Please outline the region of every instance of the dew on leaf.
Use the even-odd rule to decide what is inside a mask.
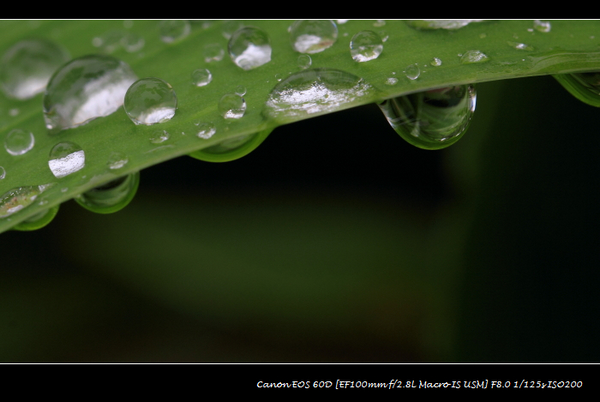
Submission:
[[[134,173],[129,174],[87,191],[75,197],[75,201],[83,207],[93,212],[98,213],[105,214],[117,212],[129,204],[134,197],[138,189],[140,176],[139,171]]]
[[[420,148],[429,150],[442,149],[458,141],[465,133],[469,125],[476,106],[476,92],[473,85],[459,85],[416,93],[386,100],[378,105],[394,130],[406,141]]]
[[[302,69],[306,69],[310,67],[312,63],[312,58],[307,54],[303,54],[299,55],[297,60],[298,66]]]
[[[405,72],[406,77],[410,79],[411,80],[415,80],[419,77],[421,72],[420,69],[417,64],[412,64],[408,66],[407,66],[404,72]]]
[[[235,90],[235,93],[240,96],[244,96],[245,95],[247,91],[245,86],[241,85],[238,85]]]
[[[466,52],[460,57],[460,59],[461,63],[466,64],[485,62],[489,60],[488,56],[486,55],[482,52],[478,50],[470,50]]]
[[[162,123],[171,119],[175,114],[177,107],[177,97],[171,85],[163,80],[154,77],[140,79],[132,84],[125,94],[123,106],[129,118],[137,125],[150,125],[158,123]]]
[[[398,83],[398,79],[394,77],[390,77],[386,79],[386,85],[388,85],[392,86],[397,84]]]
[[[122,41],[126,34],[124,31],[118,30],[114,30],[112,31],[108,31],[100,35],[93,38],[92,41],[93,46],[97,47],[103,53],[108,54],[112,53],[122,46]]]
[[[56,178],[61,178],[81,170],[85,165],[85,153],[81,147],[75,143],[66,141],[67,142],[61,142],[55,145],[50,151],[48,164],[51,171]]]
[[[197,69],[192,72],[192,81],[196,86],[200,87],[208,85],[212,80],[212,73],[207,69]]]
[[[518,50],[534,51],[532,50],[534,50],[533,46],[522,43],[510,41],[507,41],[508,45]]]
[[[218,107],[221,115],[226,119],[240,119],[244,114],[246,110],[246,103],[243,97],[234,93],[223,95],[219,101]]]
[[[159,35],[161,40],[166,43],[172,43],[180,40],[184,38],[190,34],[191,28],[189,21],[185,20],[164,20],[158,22]]]
[[[164,142],[168,140],[170,137],[169,133],[165,130],[158,130],[154,132],[153,132],[150,138],[150,142],[154,144],[159,144]]]
[[[197,137],[204,139],[208,139],[212,137],[216,132],[216,129],[215,125],[209,122],[195,122],[197,123],[193,123],[197,126],[197,134],[196,132]]]
[[[107,163],[107,165],[111,170],[115,170],[119,169],[123,167],[127,164],[129,160],[127,156],[124,153],[116,151],[110,154],[109,159]]]
[[[6,171],[4,167],[0,166],[0,180],[4,179],[6,176]]]
[[[336,42],[338,34],[338,28],[334,21],[330,20],[298,20],[293,23],[290,28],[290,38],[293,49],[298,52],[312,54],[321,52],[330,47]]]
[[[225,53],[224,49],[221,44],[216,43],[211,44],[204,45],[203,53],[205,63],[217,62],[223,59]]]
[[[145,41],[143,37],[135,33],[127,32],[121,39],[121,43],[124,48],[128,53],[132,53],[140,51],[145,45]]]
[[[442,65],[442,60],[436,57],[434,57],[431,62],[431,65],[437,67]]]
[[[232,61],[239,67],[245,70],[250,70],[268,63],[271,59],[271,54],[272,50],[269,37],[267,33],[256,27],[243,27],[235,32],[231,37],[228,43],[228,52]]]
[[[29,186],[23,186],[12,189],[0,196],[0,218],[5,218],[25,208],[33,203],[37,197],[53,184],[43,184],[45,185]]]
[[[230,20],[228,21],[224,21],[222,25],[221,31],[224,38],[229,39],[230,39],[233,34],[239,29],[243,27],[243,25],[240,21],[234,20]]]
[[[111,56],[101,55],[89,55],[72,60],[59,69],[51,78],[46,89],[43,100],[43,109],[46,126],[52,134],[64,129],[80,126],[96,118],[110,115],[122,106],[125,93],[137,77],[128,65],[122,61]]]
[[[539,32],[543,32],[546,33],[551,31],[551,24],[549,21],[535,20],[534,19],[533,25],[534,29]]]
[[[350,44],[350,51],[352,59],[357,62],[364,62],[377,59],[383,50],[383,43],[381,37],[376,33],[368,30],[359,32],[352,37]]]
[[[53,73],[62,65],[70,59],[70,55],[64,48],[53,42],[42,39],[26,39],[18,42],[7,50],[0,61],[0,81],[3,92],[9,97],[21,100],[28,99],[44,91]]]
[[[4,142],[4,147],[8,153],[14,156],[22,155],[26,153],[32,149],[35,143],[35,139],[34,134],[26,130],[20,129],[12,129],[7,135]]]

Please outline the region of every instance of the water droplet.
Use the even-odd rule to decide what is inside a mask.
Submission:
[[[0,62],[0,81],[2,89],[7,96],[21,100],[28,99],[44,91],[51,76],[60,66],[69,60],[70,56],[66,50],[53,42],[41,39],[28,39],[20,41],[8,49],[4,54]]]
[[[225,162],[238,159],[248,154],[255,149],[265,140],[272,130],[271,128],[257,133],[241,135],[227,139],[218,144],[194,152],[188,155],[190,156],[203,161],[214,162]]]
[[[45,209],[37,213],[12,227],[13,230],[24,231],[28,231],[37,230],[46,226],[52,221],[57,214],[59,209],[60,204],[55,206]],[[39,205],[45,205],[40,202]]]
[[[460,61],[464,64],[477,63],[481,62],[485,62],[489,60],[488,56],[478,50],[469,50],[462,55]]]
[[[532,50],[534,50],[533,46],[522,43],[517,42],[507,41],[508,45],[518,50],[534,51]]]
[[[388,85],[392,86],[397,84],[398,80],[398,79],[394,77],[389,77],[391,78],[387,78],[386,83],[386,85]]]
[[[153,133],[152,134],[150,138],[150,142],[154,144],[159,144],[164,142],[168,140],[170,137],[169,133],[165,130],[158,130]]]
[[[290,37],[292,46],[295,51],[302,53],[307,53],[312,54],[321,52],[330,47],[336,42],[338,34],[338,28],[334,21],[330,20],[298,20],[293,23],[290,28]]]
[[[191,27],[189,21],[185,20],[163,20],[158,23],[160,39],[166,43],[172,43],[176,41],[180,40],[186,37],[191,31]]]
[[[48,166],[55,177],[61,178],[81,170],[85,165],[85,154],[82,148],[78,145],[72,142],[62,142],[55,145],[50,152]]]
[[[235,93],[240,96],[244,96],[245,95],[247,91],[245,87],[242,85],[238,85],[235,90]]]
[[[416,80],[420,75],[420,69],[417,64],[412,64],[408,66],[407,66],[404,72],[405,72],[406,77],[410,79],[411,80]]]
[[[0,166],[0,180],[4,179],[6,176],[6,171],[4,167]]]
[[[137,77],[126,63],[110,56],[100,55],[89,55],[72,60],[66,64],[53,75],[48,84],[43,100],[44,118],[48,129],[53,133],[65,129],[80,126],[98,117],[107,116],[119,109],[122,104],[125,93]]]
[[[243,27],[243,25],[240,21],[234,20],[230,20],[228,21],[224,21],[222,27],[222,34],[226,39],[230,39],[233,34],[234,33],[239,29]]]
[[[117,212],[129,204],[134,197],[138,189],[140,176],[139,171],[131,174],[121,177],[78,195],[74,200],[81,206],[93,212],[105,214]]]
[[[473,85],[460,85],[421,92],[386,100],[378,105],[390,124],[399,135],[408,142],[420,148],[432,150],[445,148],[459,140],[467,130],[476,106],[476,92]]]
[[[132,53],[140,51],[145,45],[145,41],[143,37],[135,33],[128,32],[124,34],[124,35],[121,39],[121,43],[124,48],[127,52]]]
[[[11,189],[5,193],[0,197],[0,218],[5,218],[23,209],[32,204],[39,195],[53,184],[45,184],[47,185],[31,186],[23,186]]]
[[[554,75],[554,78],[570,93],[582,102],[595,107],[600,107],[600,72],[589,72],[587,73],[578,73]]]
[[[34,135],[30,132],[25,130],[19,129],[14,129],[9,132],[5,139],[4,144],[6,151],[10,154],[14,156],[22,155],[26,153],[34,147],[35,141]]]
[[[231,37],[228,44],[228,51],[232,61],[239,67],[245,70],[250,70],[258,67],[270,61],[272,51],[269,38],[267,33],[255,27],[243,27],[235,32]]]
[[[312,63],[312,58],[307,54],[303,54],[299,55],[297,60],[298,66],[302,69],[306,69],[310,67]]]
[[[141,79],[132,84],[125,94],[124,105],[125,110],[130,119],[137,125],[141,124],[150,125],[167,121],[173,117],[177,108],[177,98],[175,92],[170,84],[158,78],[151,77]]]
[[[442,60],[436,57],[432,59],[431,64],[433,66],[437,67],[442,65]]]
[[[302,70],[291,75],[281,82],[277,84],[271,92],[266,103],[265,113],[271,118],[281,123],[293,121],[299,118],[305,118],[333,111],[351,107],[357,104],[362,97],[372,95],[375,91],[373,87],[360,78],[352,74],[339,70],[324,68]]]
[[[480,22],[483,20],[411,20],[406,22],[410,26],[417,29],[429,30],[440,29],[453,30],[461,28],[473,22]]]
[[[208,139],[212,137],[216,132],[216,127],[211,123],[206,123],[198,122],[194,124],[198,127],[197,129],[197,133],[196,135],[200,138],[204,139]]]
[[[549,21],[535,20],[534,19],[533,25],[535,30],[546,33],[551,31],[551,24]]]
[[[208,85],[212,80],[212,76],[211,72],[207,69],[197,69],[193,71],[192,76],[192,81],[195,85],[199,87]]]
[[[92,39],[92,44],[96,47],[100,49],[103,53],[108,54],[112,53],[120,47],[122,46],[122,40],[126,34],[124,31],[116,30],[114,31],[109,31],[97,36]]]
[[[220,114],[226,119],[237,119],[242,118],[246,110],[246,103],[243,97],[238,95],[234,93],[235,94],[225,94],[220,100],[218,105]]]
[[[206,63],[217,62],[222,60],[224,56],[224,48],[219,44],[213,43],[215,44],[208,44],[204,46],[203,53],[204,59]]]
[[[111,170],[115,170],[119,169],[123,167],[127,164],[129,160],[128,158],[124,153],[120,152],[112,152],[107,163],[107,165]]]
[[[372,31],[361,31],[353,36],[350,45],[350,51],[353,60],[357,62],[366,62],[378,58],[383,50],[383,43],[379,35]]]

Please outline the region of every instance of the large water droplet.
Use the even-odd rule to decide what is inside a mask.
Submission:
[[[134,197],[138,189],[140,176],[139,171],[131,174],[118,178],[103,185],[82,193],[75,198],[76,202],[85,208],[96,213],[107,214],[117,212],[129,204]]]
[[[234,93],[230,94],[225,94],[220,100],[218,105],[220,114],[226,119],[240,119],[244,114],[246,110],[246,103],[243,97],[237,94]]]
[[[268,136],[271,133],[272,129],[267,129],[254,134],[246,134],[227,139],[218,144],[194,152],[188,155],[190,156],[203,161],[214,162],[225,162],[235,160],[247,155],[259,146]]]
[[[378,105],[390,124],[399,135],[408,142],[420,148],[429,150],[442,149],[458,141],[467,130],[476,106],[476,92],[473,85],[462,85],[421,92],[386,100]]]
[[[235,32],[231,37],[228,43],[228,51],[232,61],[238,66],[245,70],[251,70],[269,62],[271,59],[271,50],[270,40],[267,33],[255,27],[243,27]]]
[[[39,195],[53,184],[44,184],[46,185],[30,186],[23,186],[12,189],[3,194],[0,198],[0,218],[5,218],[15,213],[32,204]]]
[[[461,28],[473,22],[479,22],[483,20],[410,20],[406,22],[410,26],[417,29],[430,30],[440,29],[453,30]]]
[[[163,20],[158,23],[160,39],[166,43],[171,43],[180,40],[184,38],[189,34],[191,30],[191,26],[188,20]]]
[[[8,49],[4,54],[0,62],[0,82],[3,90],[7,96],[22,100],[30,98],[44,91],[51,76],[58,68],[70,59],[69,53],[63,48],[53,42],[41,39],[28,39],[20,41]]]
[[[360,62],[366,62],[377,58],[383,52],[383,43],[381,37],[376,33],[372,31],[362,31],[354,35],[350,43],[350,49],[353,60]]]
[[[278,83],[271,92],[266,103],[265,113],[269,117],[281,123],[288,122],[350,107],[357,105],[363,96],[372,95],[375,91],[373,87],[362,79],[352,74],[339,70],[323,68],[309,69],[295,73]]]
[[[554,75],[554,78],[570,93],[578,99],[587,104],[596,107],[600,107],[600,72],[590,72],[586,73],[578,73]]]
[[[72,60],[59,69],[51,78],[46,89],[43,100],[43,108],[46,125],[52,134],[64,129],[76,127],[84,124],[98,117],[108,116],[120,108],[127,90],[138,78],[128,65],[122,61],[110,56],[102,55],[89,55]]]
[[[57,205],[41,211],[28,218],[16,225],[12,227],[13,230],[24,231],[30,231],[37,230],[46,226],[52,221],[57,214],[59,209],[60,205]]]
[[[64,177],[80,170],[85,166],[85,154],[82,148],[78,145],[72,142],[62,142],[55,145],[50,152],[48,166],[55,177],[60,178]]]
[[[25,130],[19,129],[14,129],[9,132],[5,139],[4,144],[6,151],[10,154],[14,156],[22,155],[26,153],[34,147],[35,141],[34,135],[30,132]]]
[[[208,85],[212,80],[212,76],[211,72],[207,69],[197,69],[193,71],[192,76],[192,81],[196,86],[200,87]]]
[[[466,64],[474,63],[485,62],[489,60],[488,56],[486,55],[482,52],[478,50],[470,50],[461,55],[460,59],[461,63]]]
[[[125,94],[124,103],[124,108],[129,118],[137,125],[141,124],[150,125],[167,121],[171,119],[175,114],[177,107],[177,98],[175,92],[170,84],[158,78],[151,77],[141,79],[132,84]]]
[[[295,51],[302,53],[307,53],[312,54],[321,52],[330,47],[336,42],[338,34],[337,24],[330,20],[298,20],[293,23],[290,28],[290,37],[292,46]]]

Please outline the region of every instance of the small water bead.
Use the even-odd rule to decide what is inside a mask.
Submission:
[[[22,155],[26,153],[32,149],[35,143],[35,138],[32,132],[20,129],[14,129],[9,132],[5,139],[4,144],[6,151],[10,154],[14,156]]]
[[[376,90],[362,79],[352,74],[340,70],[323,68],[302,70],[289,76],[275,86],[269,95],[264,112],[271,118],[281,123],[297,120],[297,118],[305,118],[357,105],[363,97],[372,95]]]
[[[227,39],[230,39],[233,34],[239,29],[243,27],[243,25],[241,21],[234,20],[230,20],[228,21],[224,21],[222,27],[221,31],[223,36]]]
[[[412,64],[408,66],[407,66],[404,72],[405,72],[406,77],[410,79],[411,80],[415,80],[419,77],[421,72],[420,69],[417,64]]]
[[[21,100],[31,98],[44,90],[53,73],[62,65],[70,59],[70,55],[64,48],[53,42],[42,39],[26,39],[18,42],[7,50],[0,61],[0,80],[1,88],[7,96]]]
[[[129,204],[134,197],[139,186],[139,180],[140,176],[139,171],[131,174],[121,177],[78,195],[74,200],[81,206],[93,212],[105,214],[117,212]]]
[[[600,107],[600,72],[589,72],[587,73],[578,73],[554,75],[554,78],[570,93],[582,102],[595,107]]]
[[[56,178],[61,178],[81,170],[85,165],[85,154],[82,148],[78,145],[72,142],[62,142],[55,145],[50,152],[48,165],[51,171]]]
[[[197,133],[196,135],[200,138],[204,139],[208,139],[212,137],[216,132],[216,128],[214,124],[207,122],[201,123],[203,122],[198,122],[194,124],[197,126]]]
[[[299,55],[297,60],[298,66],[302,69],[306,69],[310,67],[312,63],[312,58],[307,54],[303,54]]]
[[[398,79],[394,77],[389,77],[391,78],[387,78],[386,83],[386,85],[390,85],[391,86],[396,85],[398,83]]]
[[[431,65],[437,67],[442,65],[442,60],[436,57],[437,58],[433,58],[431,62]]]
[[[488,56],[486,55],[482,52],[478,50],[470,50],[461,55],[460,58],[461,63],[466,64],[485,62],[489,60]]]
[[[376,33],[372,31],[361,31],[353,36],[350,45],[350,51],[353,60],[357,62],[364,62],[377,59],[383,50],[383,43],[381,37]]]
[[[200,87],[208,85],[212,80],[212,76],[211,72],[207,69],[197,69],[193,71],[192,76],[192,81],[196,86]]]
[[[126,34],[124,31],[118,30],[109,31],[97,36],[92,39],[92,44],[106,54],[110,54],[122,46],[122,41]]]
[[[235,90],[235,93],[240,96],[244,96],[246,94],[247,90],[243,85],[238,85]]]
[[[39,195],[53,184],[44,184],[46,185],[30,186],[23,186],[12,189],[0,196],[0,218],[5,218],[31,205]]]
[[[243,27],[235,32],[231,37],[228,43],[228,50],[231,60],[239,67],[245,70],[250,70],[268,63],[271,59],[271,54],[272,50],[269,37],[267,33],[255,27]]]
[[[132,53],[140,51],[144,47],[145,43],[145,39],[141,36],[135,33],[127,32],[121,39],[121,44],[128,53]]]
[[[0,180],[4,179],[6,176],[6,171],[4,167],[0,166]]]
[[[476,92],[473,85],[460,85],[421,92],[387,100],[378,105],[390,124],[399,135],[408,142],[422,149],[442,149],[458,141],[465,133],[469,125],[476,106]]]
[[[293,23],[290,28],[290,38],[293,49],[298,52],[312,54],[321,52],[330,47],[336,42],[338,34],[338,28],[334,21],[330,20],[298,20]]]
[[[154,144],[160,144],[166,141],[170,138],[170,134],[165,130],[157,130],[152,134],[150,138],[150,142]]]
[[[551,31],[551,24],[549,21],[535,20],[534,19],[533,25],[535,30],[546,33]]]
[[[188,20],[164,20],[158,22],[159,34],[160,38],[163,42],[168,43],[172,43],[180,40],[188,36],[191,30],[191,26]]]
[[[226,119],[240,119],[244,114],[246,110],[246,103],[243,97],[234,93],[235,94],[225,94],[220,100],[218,105],[220,114]]]
[[[507,41],[508,45],[518,50],[534,51],[532,50],[534,50],[533,46],[522,43],[517,42]]]
[[[123,104],[127,115],[136,124],[150,125],[167,121],[171,119],[175,114],[177,107],[177,98],[175,92],[170,84],[158,78],[150,77],[140,79],[131,85],[125,95]]]
[[[129,161],[128,157],[123,153],[121,152],[112,152],[107,163],[107,166],[112,170],[116,170],[121,168],[125,166]]]
[[[213,44],[209,44],[205,45],[203,51],[204,61],[207,63],[217,62],[223,59],[225,53],[224,48],[219,44],[215,43]]]
[[[137,81],[137,76],[126,63],[111,56],[101,55],[89,55],[72,60],[59,69],[52,77],[49,82],[43,100],[44,118],[48,129],[53,133],[69,128],[80,126],[98,117],[108,116],[120,108],[123,104],[124,95],[133,82]]]

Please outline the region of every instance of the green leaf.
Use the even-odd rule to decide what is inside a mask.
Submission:
[[[0,21],[0,52],[4,52],[20,40],[33,37],[49,39],[61,45],[75,58],[104,51],[94,45],[94,38],[120,31],[137,35],[144,39],[144,47],[130,51],[121,45],[108,50],[111,55],[126,62],[140,78],[155,77],[168,82],[176,92],[179,106],[175,116],[167,122],[150,126],[134,125],[122,108],[109,116],[96,119],[82,126],[66,130],[54,136],[48,134],[42,114],[41,94],[24,101],[0,97],[0,138],[2,142],[11,130],[18,128],[33,132],[36,144],[28,153],[15,156],[0,151],[0,164],[6,172],[0,183],[0,198],[6,202],[19,205],[18,211],[0,217],[0,233],[26,220],[94,188],[170,159],[186,155],[209,161],[226,161],[246,155],[259,145],[278,126],[314,116],[416,92],[452,85],[543,75],[593,71],[600,67],[600,54],[596,37],[599,21],[553,21],[549,32],[536,31],[532,20],[474,22],[459,29],[418,29],[402,21],[386,21],[384,25],[365,20],[351,21],[338,25],[339,35],[334,45],[322,52],[312,54],[312,68],[335,70],[359,79],[370,88],[365,94],[333,105],[320,112],[275,119],[264,110],[271,91],[281,81],[303,69],[297,64],[299,54],[292,49],[288,31],[291,21],[240,21],[240,25],[252,25],[268,33],[273,51],[270,62],[251,70],[242,70],[227,55],[227,40],[222,30],[232,22],[212,21],[192,21],[190,34],[167,44],[160,39],[158,21],[134,21],[130,24],[119,21]],[[60,141],[75,142],[86,152],[85,167],[74,174],[57,179],[48,168],[48,156],[53,146]],[[352,36],[361,30],[373,30],[385,39],[383,52],[377,59],[361,63],[351,60],[349,45]],[[234,121],[223,119],[218,110],[219,99],[225,94],[235,92],[238,86],[244,86],[247,109],[243,118]],[[193,86],[191,75],[198,68],[209,68],[213,77],[212,82],[204,87]],[[205,62],[204,51],[207,45],[219,45],[226,51],[221,61]],[[107,164],[113,152],[125,154],[129,163],[118,169],[110,169]],[[478,50],[487,56],[486,62],[464,63],[459,55]],[[197,123],[212,123],[216,131],[209,139],[199,138]],[[11,197],[11,190],[32,186],[40,193],[32,197]],[[169,132],[169,139],[159,145],[149,141],[158,130]],[[403,75],[407,67],[416,64],[421,72],[416,80]],[[234,148],[231,144],[245,137],[253,142]],[[442,61],[441,66],[431,66],[435,57]],[[388,78],[397,78],[396,85],[388,85]],[[223,152],[225,147],[230,147],[230,152]]]

